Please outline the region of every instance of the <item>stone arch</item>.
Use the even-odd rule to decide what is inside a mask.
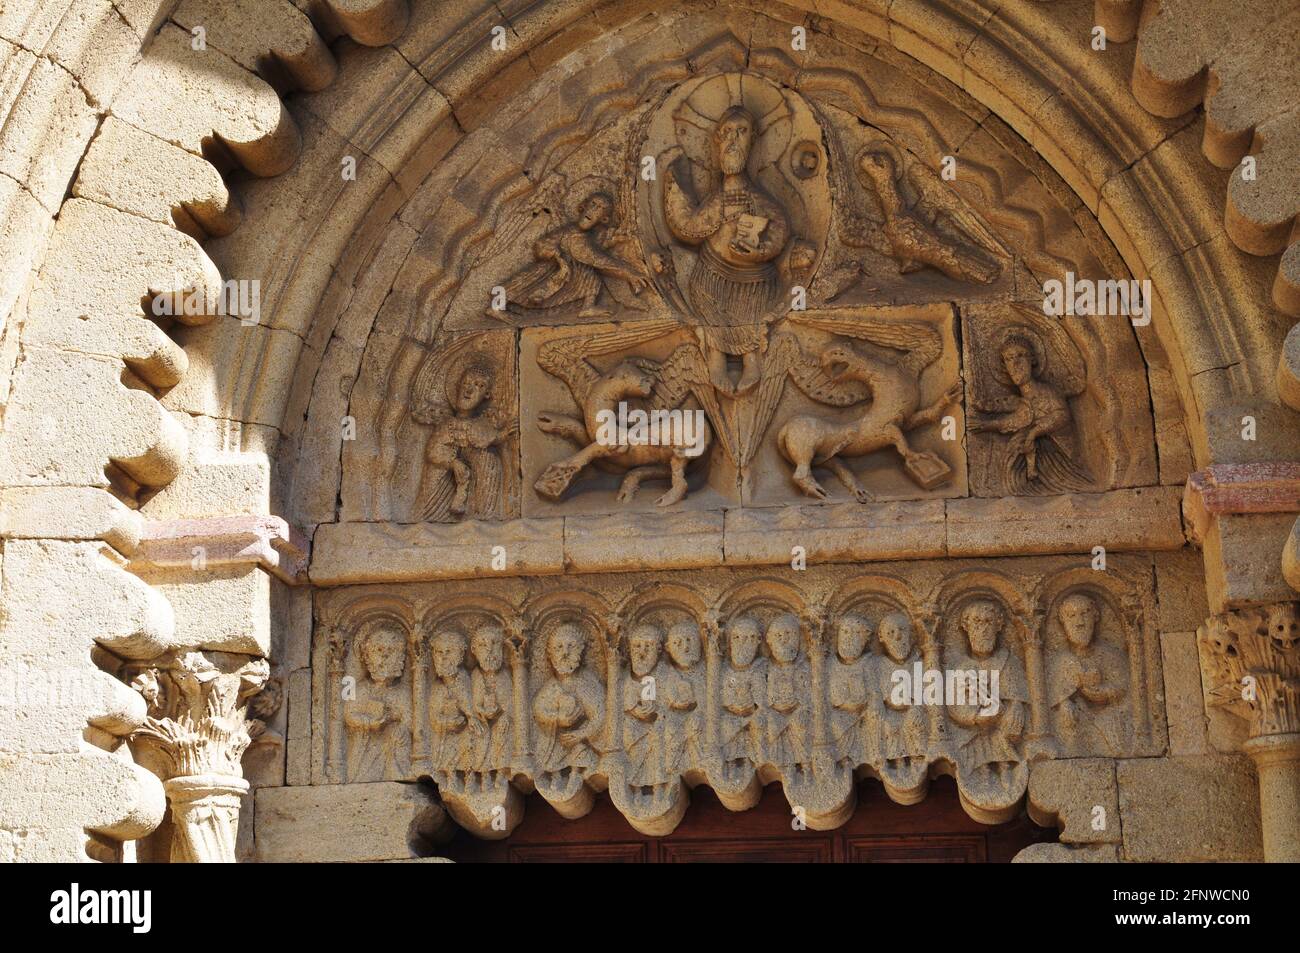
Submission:
[[[141,580],[160,562],[159,544],[189,537],[153,524],[271,512],[287,493],[332,503],[337,490],[295,462],[281,462],[274,476],[260,454],[288,442],[302,459],[331,458],[338,442],[298,424],[309,402],[322,421],[348,407],[343,392],[369,339],[347,323],[327,329],[307,317],[384,297],[384,277],[409,235],[385,230],[405,201],[419,199],[418,180],[478,130],[495,98],[643,10],[587,0],[533,7],[509,20],[516,53],[504,69],[484,52],[482,26],[496,13],[472,14],[451,34],[397,0],[313,4],[308,18],[275,3],[268,43],[250,41],[242,24],[214,18],[205,80],[182,112],[169,118],[168,53],[184,41],[185,17],[162,5],[152,21],[108,17],[116,53],[110,66],[91,61],[73,18],[53,28],[35,19],[4,27],[24,51],[58,36],[66,51],[31,66],[33,74],[53,68],[48,104],[82,95],[91,107],[75,109],[77,131],[49,162],[36,162],[40,147],[20,151],[26,163],[3,180],[10,222],[46,237],[15,254],[6,312],[16,298],[26,309],[22,357],[13,370],[1,459],[8,506],[36,513],[8,529],[8,585],[70,575],[113,607],[111,618],[70,609],[59,616],[69,645],[107,644],[128,658],[195,644],[180,590]],[[1126,53],[1097,70],[1079,43],[1080,27],[1043,3],[981,23],[937,0],[907,12],[822,17],[796,5],[779,13],[850,44],[895,49],[954,81],[1041,154],[1072,189],[1082,219],[1092,212],[1133,276],[1150,276],[1156,291],[1155,327],[1172,365],[1197,465],[1244,464],[1285,455],[1297,422],[1278,402],[1295,403],[1295,363],[1282,348],[1284,325],[1259,291],[1273,279],[1272,301],[1294,314],[1294,246],[1274,278],[1270,262],[1243,258],[1232,245],[1276,253],[1293,214],[1276,179],[1281,137],[1258,116],[1266,173],[1253,189],[1230,184],[1226,237],[1217,231],[1221,188],[1185,143],[1197,125],[1173,130],[1128,106]],[[134,320],[138,299],[176,302],[191,287],[215,291],[224,276],[262,275],[283,297],[265,303],[281,325],[243,333],[228,316],[201,313],[166,330]],[[1179,4],[1167,4],[1139,40],[1133,84],[1140,101],[1167,112],[1199,100],[1203,74],[1168,79],[1159,49],[1178,33]],[[1224,561],[1255,537],[1226,517],[1211,528],[1206,549],[1213,609],[1291,597],[1278,577],[1258,586],[1232,577]],[[149,263],[114,285],[94,285],[100,302],[60,301],[57,291],[96,272],[77,247],[129,248]],[[280,571],[293,557],[288,532],[223,527],[228,563]],[[113,161],[144,142],[154,149],[164,202],[135,191]],[[119,823],[98,809],[59,828],[57,852],[78,853],[83,829],[108,832],[91,850],[109,856]],[[1205,125],[1205,148],[1216,161],[1234,163],[1250,130]],[[359,151],[359,188],[323,196],[319,189],[351,151]],[[75,427],[59,400],[70,381],[100,412],[88,427]],[[1242,448],[1236,422],[1248,411],[1266,423],[1264,446]],[[215,170],[275,178],[240,182],[243,222]],[[123,782],[122,805],[158,800],[147,776]],[[55,440],[74,449],[56,463],[37,440],[53,409]],[[121,767],[91,753],[66,768],[115,778]],[[267,615],[268,587],[245,580],[254,616]],[[414,70],[383,44],[394,42],[425,53]],[[270,246],[277,230],[313,242],[305,250]],[[103,740],[110,748],[141,719],[133,714]],[[1109,20],[1115,40],[1136,32],[1136,20]],[[269,626],[256,617],[246,622],[270,652]],[[43,288],[25,294],[28,270],[40,270]],[[280,96],[295,88],[314,91],[285,106]],[[70,523],[68,509],[94,513],[89,522]],[[183,606],[179,632],[166,599]],[[29,614],[18,612],[8,625],[30,628]],[[81,330],[84,311],[102,315]]]

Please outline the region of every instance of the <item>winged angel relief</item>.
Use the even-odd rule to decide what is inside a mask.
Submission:
[[[416,504],[417,519],[441,522],[467,514],[483,519],[498,518],[504,491],[504,472],[499,447],[517,435],[518,425],[510,412],[492,407],[494,377],[488,357],[474,347],[480,336],[468,336],[441,351],[432,353],[420,368],[412,385],[410,414],[413,420],[431,428],[425,447],[425,465]]]
[[[1064,328],[1022,307],[1015,307],[1003,323],[986,329],[976,322],[975,327],[985,344],[973,350],[974,406],[969,425],[970,432],[993,444],[989,477],[994,491],[1006,495],[1046,494],[1090,490],[1094,482],[1082,454],[1071,402],[1086,391],[1086,369],[1082,356]]]

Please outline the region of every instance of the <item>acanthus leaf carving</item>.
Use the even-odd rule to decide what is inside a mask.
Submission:
[[[249,699],[263,689],[271,673],[268,660],[221,652],[178,651],[127,669],[131,686],[145,698],[149,716],[131,736],[132,748],[139,760],[161,777],[172,813],[173,831],[170,855],[172,862],[235,862],[235,837],[241,801],[249,786],[242,773],[241,760],[261,722],[248,718]]]
[[[1231,610],[1210,618],[1198,631],[1198,640],[1209,662],[1207,694],[1211,703],[1248,722],[1251,739],[1300,732],[1300,603],[1286,602],[1265,607]]]

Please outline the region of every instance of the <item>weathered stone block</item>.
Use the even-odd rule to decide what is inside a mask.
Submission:
[[[1245,758],[1163,758],[1119,761],[1116,767],[1124,836],[1123,855],[1125,860],[1143,862],[1260,861],[1262,854],[1258,791],[1254,770]]]
[[[258,862],[367,862],[411,858],[433,852],[435,842],[449,832],[447,816],[434,797],[419,785],[388,782],[377,783],[260,789],[256,793],[255,852]]]

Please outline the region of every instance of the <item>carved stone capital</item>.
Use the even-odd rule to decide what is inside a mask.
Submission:
[[[216,652],[185,651],[169,653],[135,670],[131,685],[148,703],[148,718],[131,736],[132,748],[139,760],[162,779],[171,807],[175,832],[170,855],[173,862],[233,862],[240,801],[249,786],[242,776],[241,759],[260,723],[249,717],[249,699],[262,690],[270,678],[267,659]]]
[[[1234,610],[1210,618],[1197,633],[1209,665],[1206,673],[1210,703],[1248,721],[1251,739],[1300,732],[1300,603],[1286,602],[1265,607]]]

